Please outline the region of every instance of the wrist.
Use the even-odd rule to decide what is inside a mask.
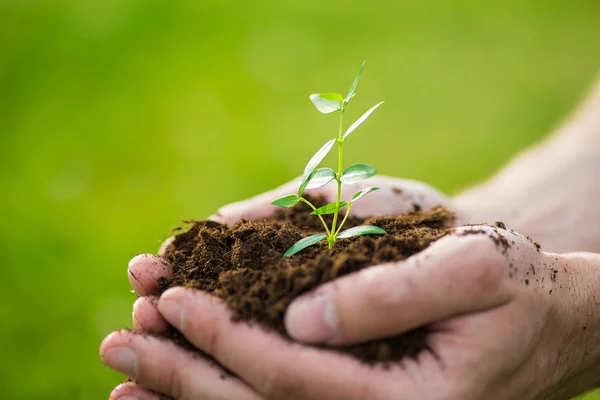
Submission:
[[[536,399],[567,399],[600,386],[600,309],[600,255],[591,253],[570,253],[562,255],[549,254],[558,260],[556,285],[551,297],[555,311],[548,330],[555,333],[545,345],[545,350],[538,370],[545,382],[541,385],[545,388]]]

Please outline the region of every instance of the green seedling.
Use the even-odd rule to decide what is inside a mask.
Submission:
[[[273,205],[290,208],[301,202],[306,204],[313,209],[312,215],[316,215],[322,223],[325,229],[325,233],[315,234],[299,240],[286,251],[284,256],[290,256],[299,252],[306,248],[326,239],[330,250],[338,239],[371,234],[386,234],[385,230],[375,226],[365,225],[355,227],[341,231],[350,213],[353,203],[379,188],[375,187],[368,187],[356,193],[347,201],[341,201],[342,184],[351,185],[371,177],[376,174],[376,169],[369,165],[360,163],[343,170],[343,146],[350,134],[356,130],[383,102],[378,103],[367,111],[344,132],[343,127],[343,118],[346,107],[353,98],[362,75],[365,63],[363,63],[348,93],[345,97],[337,93],[311,94],[310,99],[317,109],[324,114],[339,112],[339,129],[337,137],[326,142],[312,157],[307,164],[297,193],[284,196],[272,202]],[[335,202],[316,208],[312,203],[302,196],[305,190],[319,188],[334,180],[337,184],[337,198]],[[338,148],[338,161],[337,172],[330,168],[317,168],[336,143]],[[333,214],[333,219],[331,227],[324,221],[323,215]],[[347,208],[342,221],[338,224],[340,210]]]

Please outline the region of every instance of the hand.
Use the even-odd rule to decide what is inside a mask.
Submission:
[[[286,322],[289,333],[300,341],[332,344],[353,343],[400,333],[422,325],[429,328],[429,351],[421,353],[416,360],[406,360],[390,368],[366,366],[352,358],[330,351],[287,341],[277,335],[243,323],[231,323],[229,311],[218,300],[198,291],[175,288],[164,293],[158,304],[159,312],[195,345],[245,381],[246,397],[241,397],[225,385],[211,386],[213,398],[308,399],[523,399],[566,399],[598,384],[598,341],[591,332],[598,318],[591,315],[596,303],[594,295],[600,280],[590,264],[600,265],[596,255],[561,256],[540,251],[524,237],[515,233],[486,227],[464,227],[455,235],[441,239],[423,252],[402,262],[372,267],[322,286],[313,293],[296,300],[288,309]],[[200,397],[206,382],[199,383],[197,372],[204,361],[194,359],[165,362],[160,357],[173,350],[169,343],[154,341],[130,334],[116,334],[103,347],[131,345],[140,357],[136,372],[142,384],[182,400]],[[170,387],[160,384],[160,377],[169,377]],[[499,238],[505,238],[510,248],[497,244]],[[228,377],[224,382],[241,384],[237,379]]]
[[[381,190],[364,199],[353,208],[353,216],[386,215],[407,212],[413,208],[415,204],[427,209],[440,205],[448,207],[449,202],[443,195],[423,183],[384,177],[374,177],[362,185],[353,185],[352,190],[357,191],[368,186],[379,186]],[[170,267],[162,258],[150,255],[141,255],[134,258],[129,265],[129,279],[134,291],[141,297],[134,303],[133,323],[136,330],[158,333],[164,333],[169,325],[157,311],[158,300],[154,295],[157,289],[156,282],[158,277],[170,275]],[[277,208],[269,204],[272,200],[282,195],[296,190],[297,182],[292,182],[273,191],[243,202],[236,203],[222,208],[212,219],[231,225],[241,218],[254,219],[265,217],[275,212]],[[117,336],[131,344],[137,344],[143,349],[155,342],[154,338],[143,337],[127,332],[121,332],[109,337],[103,345],[101,351],[107,362],[112,363],[106,356],[106,352],[115,346]],[[157,398],[155,394],[134,383],[127,383],[116,388],[111,395],[111,400],[127,395],[136,395],[140,398]],[[153,354],[154,361],[165,365],[171,359],[183,360],[190,355],[180,349],[172,346],[161,354],[167,359],[163,361],[158,354]],[[204,372],[211,371],[209,376],[216,377],[224,373],[215,363],[195,357],[191,362],[201,365]],[[170,382],[154,382],[148,386],[164,393],[168,393],[177,398],[177,388],[170,388]],[[222,385],[217,385],[212,393],[212,385],[205,385],[194,392],[193,396],[216,396]],[[323,195],[330,201],[335,200],[335,189],[331,186],[312,191],[312,195]],[[246,398],[239,394],[227,393],[224,398]],[[169,240],[161,248],[159,255],[163,252]],[[142,377],[138,382],[145,382]],[[242,386],[236,382],[235,387]],[[181,365],[178,363],[169,365]]]

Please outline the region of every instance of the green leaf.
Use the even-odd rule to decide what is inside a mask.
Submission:
[[[336,101],[341,103],[342,101],[343,103],[344,99],[341,94],[335,93],[325,93],[323,94],[319,94],[320,97],[326,100]]]
[[[315,234],[310,236],[309,236],[300,240],[294,244],[284,253],[284,257],[288,257],[297,253],[308,247],[309,247],[317,243],[328,236],[325,234]]]
[[[363,61],[363,62],[355,79],[354,80],[350,89],[344,100],[344,104],[346,104],[350,102],[350,101],[354,96],[359,82],[363,72],[366,61]]]
[[[351,202],[355,202],[369,193],[380,189],[377,187],[368,187],[356,193],[352,196]]]
[[[307,184],[306,189],[315,189],[321,187],[325,185],[334,179],[335,179],[336,173],[330,168],[319,168],[314,171],[311,178]]]
[[[303,176],[303,178],[299,186],[298,192],[297,193],[298,197],[302,196],[308,184],[315,174],[316,174],[316,170],[313,170],[310,174]]]
[[[324,144],[311,158],[307,164],[304,171],[303,177],[305,179],[309,178],[311,173],[315,170],[322,161],[331,150],[336,142],[336,139],[332,139]]]
[[[347,201],[341,201],[338,208],[337,203],[331,203],[321,207],[311,213],[311,215],[323,215],[332,214],[341,209],[347,205]]]
[[[348,229],[340,233],[337,237],[340,238],[347,238],[364,235],[377,234],[386,234],[387,232],[381,228],[376,226],[364,225],[363,226],[359,226]]]
[[[282,207],[291,208],[289,207],[293,207],[299,202],[299,198],[300,197],[295,194],[292,194],[285,196],[278,199],[274,200],[271,204]]]
[[[334,93],[327,93],[323,94],[314,94],[310,95],[310,99],[320,113],[328,114],[341,109],[343,100],[344,100],[341,95]]]
[[[360,164],[355,164],[347,168],[343,173],[340,179],[342,183],[347,184],[353,184],[368,178],[375,175],[377,172],[375,168],[367,164],[358,163]]]
[[[370,116],[372,112],[376,110],[380,105],[384,103],[384,101],[382,101],[371,108],[366,112],[347,129],[343,136],[343,141],[348,136],[359,126]]]

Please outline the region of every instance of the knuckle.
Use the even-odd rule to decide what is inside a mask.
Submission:
[[[394,272],[385,266],[377,267],[362,276],[357,276],[361,281],[359,290],[355,292],[360,294],[365,305],[372,309],[379,310],[383,312],[396,310],[399,302],[399,295],[401,294],[403,298],[414,292],[415,288],[415,281],[409,276],[404,276],[403,279],[396,279]]]
[[[502,281],[502,274],[507,260],[501,255],[492,241],[482,237],[470,243],[464,254],[466,259],[464,264],[458,267],[458,280],[463,283],[464,288],[471,297],[478,298],[496,292]]]
[[[365,270],[363,276],[358,275],[357,277],[360,281],[355,290],[350,293],[353,297],[359,294],[360,298],[360,302],[364,305],[366,309],[374,310],[383,315],[396,312],[399,304],[411,297],[418,291],[418,284],[414,276],[405,273],[401,270],[391,265],[382,265]]]
[[[496,290],[499,283],[498,274],[496,273],[497,269],[490,263],[486,260],[482,260],[471,265],[466,271],[468,275],[465,280],[469,283],[465,286],[471,290],[473,297],[478,298]]]

